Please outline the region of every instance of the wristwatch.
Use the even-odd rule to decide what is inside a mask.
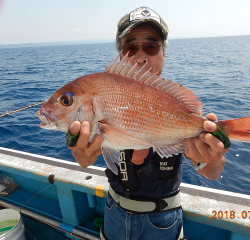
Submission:
[[[205,167],[207,163],[199,162],[198,161],[194,167],[193,167],[196,171],[201,170]]]
[[[206,165],[208,163],[198,162],[197,162],[195,166],[193,166],[190,159],[184,154],[186,153],[183,153],[184,158],[185,158],[189,165],[195,169],[197,171],[203,169]],[[187,160],[189,159],[189,161]]]

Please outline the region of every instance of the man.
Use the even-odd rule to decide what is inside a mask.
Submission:
[[[150,149],[148,154],[143,163],[139,164],[131,161],[133,154],[133,150],[127,150],[121,151],[119,171],[118,176],[114,175],[110,170],[106,170],[106,174],[109,180],[110,185],[109,196],[107,197],[105,213],[101,239],[115,239],[113,240],[134,239],[151,240],[155,238],[172,240],[181,239],[182,219],[182,212],[180,204],[179,191],[178,191],[182,176],[180,164],[181,164],[181,154],[171,157],[162,159],[157,153]],[[151,72],[160,75],[165,57],[166,42],[168,34],[168,29],[167,25],[159,15],[151,9],[143,7],[135,10],[121,18],[118,24],[118,29],[116,38],[118,51],[122,50],[121,58],[130,50],[129,57],[133,57],[131,64],[137,63],[140,67],[146,63],[145,69],[151,68]],[[202,133],[198,137],[187,139],[187,147],[184,152],[200,175],[215,181],[222,171],[225,160],[224,155],[229,149],[225,150],[222,142],[209,133]],[[101,153],[100,148],[103,140],[98,134],[90,144],[88,141],[90,130],[90,123],[86,122],[74,122],[70,128],[70,134],[74,135],[80,132],[80,136],[76,146],[71,148],[72,154],[80,165],[84,168],[95,163],[97,158]],[[208,132],[213,132],[217,130],[216,124],[207,120],[204,124],[204,129]],[[214,114],[210,114],[206,117],[212,120],[218,120]]]

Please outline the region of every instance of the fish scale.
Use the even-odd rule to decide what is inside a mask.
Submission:
[[[108,120],[108,124],[118,127],[115,122],[122,123],[123,128],[131,133],[132,129],[130,129],[126,123],[130,122],[133,127],[133,132],[135,128],[139,132],[134,134],[136,135],[140,134],[144,132],[144,128],[151,130],[155,129],[155,125],[162,126],[159,118],[157,122],[155,120],[150,118],[151,113],[153,108],[149,109],[151,112],[147,111],[147,103],[145,107],[140,99],[136,99],[132,96],[133,97],[128,97],[119,95],[119,97],[113,95],[105,100],[104,104],[102,104],[103,100],[103,97],[98,97],[98,104],[102,110],[103,117]],[[126,106],[126,102],[132,102],[130,99],[134,98],[133,99],[133,104],[130,104]],[[139,106],[136,109],[135,106]],[[136,114],[134,114],[136,110]],[[114,111],[111,110],[114,109]]]
[[[173,126],[175,126],[176,135],[180,136],[179,134],[179,130],[182,131],[186,129],[190,129],[193,124],[191,124],[189,128],[188,122],[184,120],[183,114],[178,116],[179,119],[172,114],[170,114],[166,108],[167,106],[162,103],[163,107],[157,105],[157,103],[150,103],[149,100],[147,102],[143,102],[140,98],[144,94],[140,91],[137,96],[131,96],[130,99],[133,99],[133,104],[127,105],[128,109],[122,109],[123,113],[123,117],[118,111],[115,112],[121,121],[124,118],[133,118],[135,121],[134,115],[141,123],[140,125],[135,125],[135,128],[139,130],[139,126],[142,127],[142,123],[145,123],[147,128],[152,132],[159,131],[159,134],[164,134],[165,137],[168,136],[168,131],[172,129]],[[111,103],[114,96],[111,100],[110,98],[110,102],[106,102],[106,106],[101,107],[103,112],[105,111],[107,117],[110,113],[110,109],[112,109],[112,104],[114,104],[117,108],[121,107],[126,106],[126,102],[130,101],[124,97],[120,96],[119,98],[120,102]],[[199,121],[201,128],[203,121]],[[133,114],[133,110],[135,110],[137,114]],[[159,116],[158,118],[155,118],[155,114]],[[176,124],[176,120],[179,120],[177,126]],[[171,138],[175,137],[170,133]],[[185,136],[186,137],[190,137],[190,134]],[[133,107],[129,112],[131,106]],[[199,120],[201,118],[196,118]],[[142,132],[140,130],[140,135]],[[124,115],[126,112],[126,116]],[[155,136],[158,138],[159,136]],[[137,108],[134,107],[137,106]]]

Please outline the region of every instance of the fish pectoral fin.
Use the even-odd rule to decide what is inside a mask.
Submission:
[[[102,147],[101,149],[103,157],[108,167],[114,174],[118,175],[118,170],[116,164],[119,166],[120,151],[119,151],[116,149],[106,148]]]
[[[116,128],[104,123],[100,123],[99,121],[99,130],[100,134],[103,138],[107,140],[115,147],[137,146],[139,145],[146,149],[147,148],[154,147],[153,145],[148,142],[144,141],[144,140],[134,136],[131,134],[123,130]]]
[[[158,147],[156,150],[159,155],[161,158],[165,157],[167,158],[173,155],[174,153],[174,155],[178,155],[178,154],[183,152],[186,147],[186,145],[185,141],[182,142],[175,145],[173,145],[162,147]]]

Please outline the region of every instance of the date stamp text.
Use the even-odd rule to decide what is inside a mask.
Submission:
[[[212,211],[212,219],[223,219],[221,218],[228,219],[250,219],[250,211],[243,211],[239,213],[237,213],[234,211]]]

